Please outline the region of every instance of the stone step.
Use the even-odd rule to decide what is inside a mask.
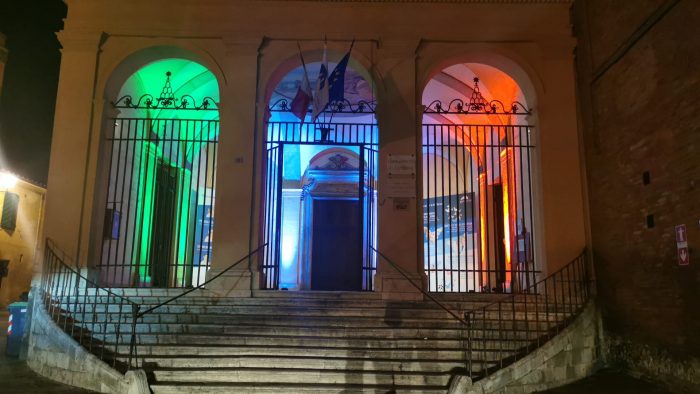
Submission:
[[[255,306],[263,308],[283,306],[314,307],[356,308],[370,309],[374,308],[383,309],[441,309],[438,305],[429,300],[421,301],[405,301],[401,302],[371,299],[367,300],[357,300],[302,298],[244,298],[226,297],[222,298],[202,297],[194,297],[187,295],[175,301],[176,305],[208,305],[231,306]],[[475,310],[504,298],[491,295],[478,298],[471,296],[468,300],[458,301],[446,301],[442,304],[452,311],[462,311]],[[169,297],[138,296],[129,299],[141,305],[142,310],[169,300]],[[527,308],[534,308],[536,303],[533,295],[529,298],[517,299],[513,305],[509,302],[502,304],[502,310],[508,310],[514,306],[516,310],[521,311]],[[81,304],[118,304],[114,297],[101,296],[90,297],[78,296],[77,301]],[[76,297],[69,295],[61,299],[68,304],[75,304]],[[544,302],[537,303],[540,309],[544,309]],[[575,303],[565,299],[566,304]],[[128,303],[124,303],[124,308],[128,307]],[[496,306],[491,307],[496,310]]]
[[[151,324],[137,323],[135,331],[139,334],[147,334],[160,335],[169,334],[206,335],[221,334],[233,336],[250,336],[257,335],[293,337],[322,337],[330,339],[337,338],[381,338],[389,340],[398,339],[460,339],[467,338],[470,332],[472,336],[483,337],[485,331],[491,333],[491,337],[495,339],[505,336],[516,338],[529,333],[544,333],[552,325],[545,322],[493,322],[486,326],[480,325],[471,329],[407,327],[369,327],[368,328],[323,326],[247,325],[197,324]],[[87,330],[94,331],[104,334],[113,334],[118,332],[124,334],[131,334],[131,324],[98,324],[96,330],[89,321],[83,325],[77,322],[74,327],[83,327]]]
[[[457,347],[449,349],[437,349],[430,347],[400,348],[329,347],[294,346],[235,345],[138,345],[138,355],[144,356],[165,357],[220,357],[250,356],[263,357],[272,357],[276,356],[291,357],[302,355],[308,357],[355,358],[368,358],[413,360],[435,360],[457,362],[464,360],[467,353],[467,347]],[[497,344],[492,343],[474,344],[472,348],[472,358],[476,360],[478,355],[485,359],[492,359],[477,352],[490,353],[513,351],[523,348],[528,342],[504,341]],[[130,346],[124,344],[115,349],[113,345],[107,346],[110,351],[117,351],[121,358],[127,358]]]
[[[438,318],[432,318],[408,316],[394,316],[392,312],[381,317],[371,316],[345,316],[341,319],[337,316],[311,315],[313,316],[299,314],[285,315],[283,321],[291,323],[305,323],[316,322],[328,324],[343,325],[348,322],[353,324],[344,326],[375,326],[383,321],[386,325],[394,326],[403,325],[434,325],[435,327],[452,326],[456,328],[462,325],[454,316],[444,315]],[[146,323],[229,323],[263,322],[266,324],[279,322],[281,312],[273,314],[204,313],[190,314],[159,312],[145,314],[139,321]],[[519,321],[547,321],[559,321],[570,314],[562,312],[556,313],[530,310],[526,312],[516,312],[515,319]],[[108,321],[118,321],[131,322],[132,316],[131,311],[126,308],[121,311],[109,312],[96,312],[96,321],[104,321],[104,316],[108,317]],[[484,316],[480,314],[478,319],[471,319],[475,324],[483,320],[498,321],[499,313],[493,312]],[[76,317],[86,321],[93,321],[93,311],[79,310]],[[513,313],[500,313],[501,320],[513,320]]]
[[[311,385],[284,383],[224,383],[203,385],[196,383],[156,383],[151,386],[152,391],[157,394],[178,394],[192,392],[207,394],[219,394],[278,393],[283,394],[295,393],[304,394],[385,394],[389,393],[402,394],[446,394],[446,388],[425,386],[395,386],[363,384],[359,385],[337,384],[315,384]]]
[[[361,385],[366,384],[373,385],[428,386],[447,387],[451,376],[450,371],[437,373],[423,371],[418,373],[404,372],[387,372],[365,371],[354,369],[332,370],[319,370],[295,368],[289,369],[269,367],[265,368],[236,368],[178,369],[158,369],[152,372],[155,383],[165,382],[212,383],[230,382],[241,383],[269,382],[284,383]]]
[[[176,356],[162,357],[147,356],[138,361],[148,370],[168,368],[268,368],[273,365],[275,368],[290,369],[347,370],[377,371],[384,372],[442,372],[465,368],[465,361],[457,360],[448,361],[435,359],[399,359],[367,358],[343,357],[327,355],[322,357],[316,357],[304,355],[275,355],[269,356],[254,354],[245,356],[239,355],[197,356]],[[126,357],[119,360],[126,361]]]

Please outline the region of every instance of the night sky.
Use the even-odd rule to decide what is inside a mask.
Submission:
[[[28,179],[45,184],[47,179],[52,129],[60,60],[60,46],[54,33],[62,28],[67,6],[60,0],[1,0],[0,5],[0,31],[7,36],[8,60],[5,70],[3,90],[0,96],[0,166]]]

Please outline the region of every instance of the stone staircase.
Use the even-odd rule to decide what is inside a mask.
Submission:
[[[542,319],[543,311],[535,308],[534,296],[519,296],[510,309],[488,317],[479,327],[472,327],[472,336],[481,340],[469,343],[465,326],[431,301],[386,302],[376,293],[261,291],[250,298],[221,298],[198,291],[143,316],[136,326],[138,366],[146,370],[151,388],[156,393],[238,393],[255,392],[328,393],[446,393],[453,376],[466,373],[470,353],[473,372],[496,367],[505,356],[525,347],[540,333],[544,336],[550,326]],[[73,312],[83,323],[74,320],[66,331],[94,352],[102,352],[102,360],[124,366],[128,362],[130,327],[129,316],[105,299],[92,295],[92,302],[82,302]],[[504,297],[503,295],[465,294],[439,296],[441,302],[459,315]],[[136,289],[126,296],[146,308],[170,298],[170,291]],[[102,323],[104,329],[87,335],[86,330]],[[549,320],[558,319],[559,312],[549,311]],[[73,304],[69,301],[61,307],[70,310]],[[104,349],[117,349],[106,356]],[[118,334],[122,345],[116,346]]]

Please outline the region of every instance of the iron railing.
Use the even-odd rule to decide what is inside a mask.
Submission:
[[[58,253],[58,248],[47,238],[44,250],[43,273],[40,285],[40,296],[47,313],[58,326],[90,352],[122,373],[129,369],[129,364],[119,360],[117,356],[122,348],[127,346],[133,350],[135,338],[134,326],[130,324],[138,313],[140,306],[131,300],[102,287],[84,276],[77,270],[67,265],[64,260]],[[110,343],[105,339],[114,333],[116,338]],[[106,312],[102,319],[98,312]]]
[[[533,159],[535,146],[531,136],[532,127],[525,125],[493,125],[426,123],[422,125],[422,144],[424,263],[429,292],[478,292],[517,293],[531,286],[536,280],[538,268],[532,252],[535,240],[533,236]],[[443,117],[431,118],[435,113],[425,113],[426,121],[445,122]]]
[[[102,287],[81,274],[75,269],[67,265],[62,257],[57,254],[58,247],[47,238],[44,254],[43,273],[40,286],[41,298],[51,319],[64,331],[90,352],[122,373],[140,366],[138,349],[139,345],[137,326],[144,317],[169,304],[195,291],[205,289],[206,286],[245,261],[249,262],[252,257],[268,245],[263,244],[201,284],[155,305],[140,303]],[[129,349],[125,355],[124,349]]]
[[[467,348],[469,377],[474,381],[484,378],[505,367],[523,358],[555,336],[578,316],[589,300],[591,295],[589,266],[584,251],[567,265],[531,286],[523,294],[513,294],[464,314],[468,324]]]
[[[211,239],[214,219],[217,152],[219,129],[219,121],[210,119],[163,119],[122,117],[113,119],[113,132],[104,142],[105,156],[101,177],[108,182],[101,198],[104,202],[104,221],[99,249],[99,262],[95,268],[100,284],[107,287],[140,287],[185,288],[196,286],[203,282],[211,261]]]
[[[294,233],[288,230],[293,227],[303,227],[298,224],[299,220],[308,220],[311,216],[304,208],[302,200],[308,197],[309,190],[318,179],[308,173],[309,159],[300,165],[301,152],[311,152],[315,155],[326,149],[341,148],[358,155],[358,168],[343,168],[343,162],[338,169],[356,172],[358,179],[357,198],[360,205],[360,213],[362,252],[362,291],[372,291],[374,287],[373,276],[376,270],[376,256],[371,251],[376,239],[377,192],[376,183],[378,167],[378,126],[374,123],[305,123],[281,121],[269,121],[267,125],[264,166],[262,170],[264,178],[263,190],[262,229],[261,238],[270,245],[262,257],[260,267],[262,273],[260,287],[266,289],[279,289],[284,281],[281,264],[283,257],[283,243],[293,247],[288,258],[294,262],[288,265],[302,265],[304,258],[296,255],[303,255],[305,236],[302,229]]]
[[[375,252],[427,298],[458,321],[463,332],[465,355],[464,363],[467,376],[474,381],[484,378],[526,356],[556,335],[575,319],[584,308],[591,296],[590,275],[585,251],[564,267],[532,285],[519,294],[501,295],[502,298],[479,308],[464,312],[464,318],[424,289],[422,285],[413,281],[404,270],[384,254],[373,248]]]

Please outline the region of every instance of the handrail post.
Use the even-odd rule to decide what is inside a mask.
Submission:
[[[139,314],[140,305],[136,304],[132,304],[132,316],[131,333],[129,353],[129,361],[127,366],[127,370],[130,370],[132,366],[132,361],[138,361],[134,359],[136,343],[136,327],[137,321]]]
[[[468,359],[466,365],[469,377],[473,380],[472,363],[473,358],[472,337],[472,313],[473,312],[469,311],[464,313],[464,317],[467,324],[467,347]]]

